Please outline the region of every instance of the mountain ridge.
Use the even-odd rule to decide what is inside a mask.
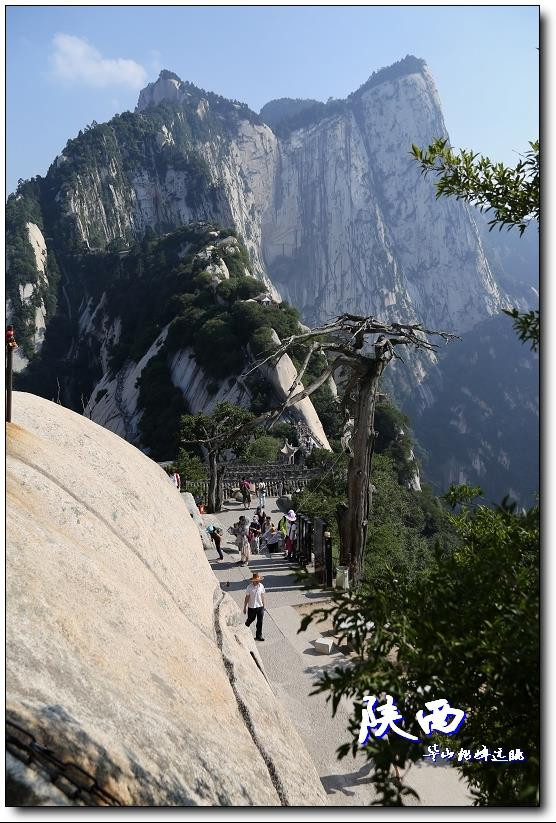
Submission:
[[[283,299],[300,310],[304,323],[319,324],[341,313],[370,314],[389,322],[422,322],[426,327],[464,334],[512,303],[494,275],[474,210],[458,200],[436,198],[433,180],[423,178],[409,151],[413,142],[422,146],[447,133],[434,80],[423,60],[411,56],[374,74],[344,101],[331,101],[324,118],[279,136],[244,104],[199,89],[166,70],[140,93],[141,109],[115,116],[108,124],[93,124],[68,143],[45,177],[22,183],[7,205],[8,284],[9,310],[27,360],[39,351],[44,339],[61,334],[80,305],[71,305],[67,297],[81,258],[101,252],[123,255],[149,235],[161,237],[191,223],[206,221],[233,228],[244,241],[251,270],[274,302]],[[417,397],[420,411],[433,400],[435,358],[412,358],[405,369],[392,370],[394,387]],[[44,249],[44,273],[35,267],[29,231]],[[81,347],[76,344],[63,355],[71,360]],[[45,335],[37,334],[39,316],[44,319]],[[504,267],[503,254],[496,266]]]

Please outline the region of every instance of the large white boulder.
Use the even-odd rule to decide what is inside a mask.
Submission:
[[[139,805],[310,805],[327,803],[314,766],[293,726],[267,682],[253,641],[234,602],[221,590],[202,549],[198,529],[160,467],[122,439],[89,420],[41,398],[16,392],[7,437],[7,652],[6,687],[7,717],[62,761],[75,764],[93,776],[109,802]],[[26,766],[19,746],[9,746],[7,802],[51,804],[98,802],[87,789],[72,799],[73,783],[39,770],[36,757]],[[29,737],[10,726],[28,748]]]

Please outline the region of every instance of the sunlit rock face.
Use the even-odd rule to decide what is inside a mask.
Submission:
[[[48,286],[47,251],[45,239],[39,227],[31,222],[26,222],[25,227],[24,240],[29,244],[33,252],[36,275],[34,279],[23,283],[19,283],[17,290],[17,298],[21,308],[27,315],[29,324],[32,328],[32,336],[31,345],[35,352],[39,352],[44,342],[47,314],[43,293]],[[16,348],[13,355],[13,368],[16,373],[22,370],[28,365],[28,360],[21,348]],[[8,296],[6,300],[6,322],[11,324],[14,312],[12,301]],[[7,255],[7,277],[9,272],[10,260],[9,255]]]
[[[302,742],[264,676],[255,643],[235,603],[222,592],[203,551],[198,528],[164,471],[127,442],[81,416],[34,395],[14,392],[13,421],[7,425],[7,550],[6,705],[9,730],[27,742],[29,733],[58,760],[72,764],[93,777],[80,795],[68,779],[52,781],[16,746],[7,751],[7,803],[14,805],[97,805],[100,796],[108,805],[167,806],[325,805],[325,792]],[[87,791],[95,782],[102,794]]]
[[[297,130],[281,141],[273,204],[265,214],[263,230],[264,257],[271,277],[285,299],[300,307],[308,322],[320,322],[342,311],[373,314],[389,319],[422,320],[426,325],[463,331],[499,309],[504,299],[491,274],[475,224],[466,206],[453,200],[436,201],[432,180],[423,179],[410,153],[412,143],[425,146],[436,137],[447,136],[436,89],[429,71],[425,68],[352,94],[342,112],[307,128]]]

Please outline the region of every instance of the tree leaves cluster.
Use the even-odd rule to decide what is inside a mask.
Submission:
[[[515,765],[471,761],[456,764],[470,785],[476,805],[535,805],[538,801],[539,753],[539,569],[538,562],[539,508],[520,513],[506,503],[495,509],[482,505],[474,507],[468,503],[470,489],[460,496],[453,489],[452,502],[463,501],[459,513],[451,517],[462,543],[455,552],[444,553],[437,549],[426,576],[401,578],[393,572],[352,594],[338,594],[333,607],[321,609],[303,623],[302,630],[314,619],[332,618],[337,634],[351,642],[356,655],[348,664],[322,674],[315,691],[326,691],[335,711],[342,697],[356,701],[348,730],[352,741],[339,747],[340,756],[360,751],[376,765],[373,777],[381,805],[401,805],[407,788],[395,778],[394,765],[401,769],[421,759],[435,739],[425,738],[413,718],[427,701],[444,698],[468,715],[455,736],[436,739],[440,744],[475,751],[484,745],[490,750],[520,748],[528,759]],[[393,733],[380,740],[372,736],[362,751],[357,742],[361,719],[362,698],[369,694],[394,696],[405,721],[402,728],[422,738],[415,744]]]
[[[447,139],[438,138],[424,150],[413,144],[411,152],[420,165],[423,176],[432,173],[436,175],[436,197],[452,196],[478,207],[481,211],[492,213],[489,225],[491,230],[496,226],[509,229],[516,227],[521,235],[534,222],[538,223],[540,212],[540,144],[538,140],[529,142],[530,148],[513,168],[500,163],[495,163],[486,157],[465,149],[456,152],[447,145]],[[514,328],[522,342],[530,342],[532,350],[537,351],[540,339],[540,315],[537,309],[522,314],[515,308],[504,312],[514,319]]]
[[[505,226],[509,229],[516,226],[522,235],[532,219],[539,221],[540,206],[539,141],[530,142],[530,148],[514,167],[508,167],[501,163],[496,163],[486,157],[465,149],[455,152],[447,144],[447,139],[438,139],[424,150],[413,144],[411,153],[420,162],[422,174],[434,173],[437,177],[435,197],[452,196],[476,206],[482,211],[492,211],[493,215],[489,223],[491,229],[497,226],[501,229]]]

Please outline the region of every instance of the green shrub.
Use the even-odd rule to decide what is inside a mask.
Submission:
[[[138,405],[144,410],[139,425],[142,442],[149,448],[151,457],[156,460],[172,459],[178,451],[179,443],[179,426],[180,420],[186,409],[181,391],[172,384],[166,351],[163,349],[148,362],[138,379],[139,391]]]
[[[258,437],[248,445],[245,455],[245,459],[246,463],[260,465],[271,463],[276,463],[279,451],[282,445],[281,440],[270,435],[263,435]]]
[[[278,349],[279,345],[273,339],[271,327],[261,327],[251,334],[249,342],[254,356],[257,357],[267,356]]]
[[[241,370],[243,363],[242,342],[236,335],[234,328],[231,322],[225,316],[208,319],[199,329],[193,341],[193,346],[197,363],[206,370],[211,377],[224,378],[237,373]]]
[[[182,481],[197,481],[206,480],[207,476],[207,470],[203,461],[197,456],[192,454],[184,448],[180,448],[176,462],[176,469],[180,474]]]

